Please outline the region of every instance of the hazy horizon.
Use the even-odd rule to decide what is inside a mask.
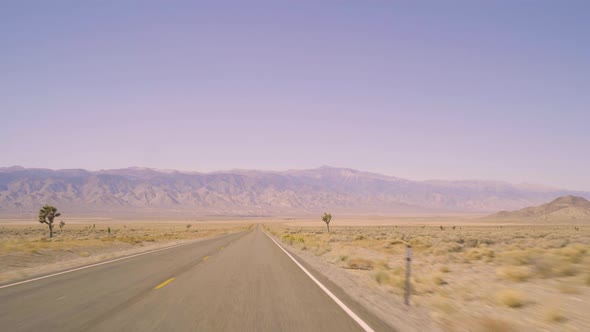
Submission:
[[[98,2],[81,5],[59,2],[5,3],[0,11],[0,105],[3,129],[0,133],[0,165],[47,168],[115,169],[133,166],[205,172],[235,169],[281,170],[314,168],[327,164],[414,180],[494,180],[512,183],[530,183],[565,189],[590,191],[589,163],[590,123],[590,21],[586,19],[590,3],[583,1],[536,1],[475,3],[471,1],[441,2],[311,2],[281,3],[272,1],[236,2]]]
[[[433,178],[417,179],[400,177],[393,174],[389,174],[369,171],[360,169],[355,169],[350,167],[329,165],[321,165],[309,168],[268,169],[242,168],[234,168],[211,170],[170,169],[158,168],[146,166],[139,166],[135,165],[126,167],[108,168],[103,168],[97,169],[74,167],[60,168],[36,167],[26,167],[22,165],[16,165],[4,166],[0,165],[0,169],[2,168],[21,167],[25,169],[46,169],[54,171],[67,170],[82,170],[90,172],[110,171],[114,170],[135,169],[141,170],[146,169],[155,171],[166,172],[194,173],[199,174],[210,174],[230,172],[251,172],[274,173],[282,173],[292,171],[299,171],[314,170],[323,168],[342,169],[349,169],[354,171],[365,172],[379,175],[392,177],[415,182],[434,182],[438,181],[461,182],[479,181],[504,183],[513,185],[534,186],[549,189],[558,189],[583,192],[590,192],[588,191],[579,189],[562,187],[556,187],[541,183],[521,182],[513,182],[495,179],[473,178],[461,178],[453,179]]]

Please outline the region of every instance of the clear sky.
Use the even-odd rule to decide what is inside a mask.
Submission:
[[[371,171],[412,179],[492,179],[543,184],[590,191],[590,1],[384,1],[335,0],[331,1],[16,1],[0,2],[0,166],[103,169],[136,166],[203,171],[238,168],[249,168],[277,170],[332,165]]]

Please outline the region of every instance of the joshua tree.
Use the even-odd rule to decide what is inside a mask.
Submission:
[[[326,223],[328,232],[330,232],[329,228],[329,224],[332,218],[332,215],[329,213],[324,213],[323,217],[322,215],[322,220]]]
[[[61,214],[57,212],[57,208],[54,207],[49,205],[45,205],[40,209],[39,214],[39,221],[40,223],[44,223],[48,225],[50,233],[50,238],[52,238],[53,234],[53,225],[54,219],[55,217],[59,217]]]
[[[60,220],[59,226],[60,230],[65,226],[65,222],[62,220],[61,222]]]

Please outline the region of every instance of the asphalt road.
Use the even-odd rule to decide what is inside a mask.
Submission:
[[[269,331],[363,331],[363,327],[317,284],[280,248],[257,226],[251,231],[232,234],[64,274],[0,289],[0,330],[6,331]],[[321,277],[316,277],[363,322],[376,331],[391,330],[388,326],[348,298],[336,287]],[[311,275],[318,275],[312,270]]]

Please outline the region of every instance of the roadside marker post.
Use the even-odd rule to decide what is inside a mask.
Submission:
[[[409,298],[410,298],[411,286],[410,282],[411,270],[411,260],[412,250],[411,245],[408,245],[406,249],[406,277],[405,288],[404,301],[405,305],[410,305]]]

